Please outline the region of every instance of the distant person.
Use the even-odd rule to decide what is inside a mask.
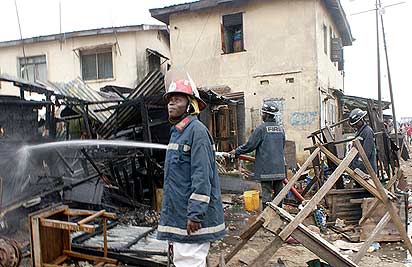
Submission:
[[[371,127],[364,121],[364,117],[366,116],[367,112],[362,110],[358,108],[354,108],[351,112],[349,116],[349,124],[357,131],[355,137],[359,137],[362,146],[370,163],[373,169],[377,174],[377,165],[376,152],[376,148],[374,140],[374,133]],[[357,154],[350,166],[353,169],[360,168],[363,172],[367,173],[366,168],[362,161]]]
[[[264,208],[267,202],[272,201],[275,196],[283,189],[283,180],[286,178],[285,173],[285,159],[284,155],[285,141],[285,135],[283,127],[278,122],[276,119],[277,112],[279,111],[276,103],[271,99],[267,100],[264,100],[261,110],[263,123],[256,128],[246,143],[230,152],[237,157],[241,154],[245,154],[256,150],[256,154],[253,179],[260,181],[262,189],[262,202]]]
[[[164,193],[158,229],[158,239],[166,240],[173,243],[173,262],[175,267],[205,267],[207,257],[211,242],[223,238],[225,234],[224,214],[221,196],[220,182],[216,165],[213,139],[204,124],[198,120],[197,116],[206,106],[205,102],[201,99],[194,83],[190,80],[176,80],[172,82],[164,98],[168,105],[169,122],[173,125],[171,129],[171,135],[166,155],[164,173]]]
[[[407,143],[410,144],[411,140],[412,133],[412,129],[409,123],[405,125],[407,126],[405,127],[406,129]]]

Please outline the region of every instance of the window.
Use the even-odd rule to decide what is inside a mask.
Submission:
[[[243,15],[244,14],[240,13],[225,15],[222,17],[221,32],[222,49],[224,53],[234,53],[244,51],[243,30]]]
[[[91,80],[95,80],[113,78],[113,68],[112,51],[113,50],[110,48],[105,49],[89,51],[81,51],[81,61],[82,77],[84,81]]]
[[[328,52],[328,39],[327,26],[325,25],[323,25],[323,37],[324,45],[323,43],[324,47],[324,52],[327,56]]]
[[[45,55],[41,55],[39,56],[35,56],[19,58],[19,64],[20,70],[19,74],[21,78],[28,80],[33,82],[37,80],[43,81],[47,81],[47,70],[46,57]]]

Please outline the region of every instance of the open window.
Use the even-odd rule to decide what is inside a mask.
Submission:
[[[23,58],[19,58],[19,63],[20,69],[19,76],[22,78],[33,82],[37,80],[43,81],[47,81],[47,70],[46,55],[41,55],[37,56],[32,56]]]
[[[222,49],[225,54],[239,52],[244,51],[243,27],[243,13],[237,13],[233,14],[224,15],[222,18],[221,31]]]

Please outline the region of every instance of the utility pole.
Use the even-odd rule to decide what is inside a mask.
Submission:
[[[380,1],[378,0],[375,1],[376,7],[375,11],[376,19],[376,33],[377,43],[376,41],[377,49],[377,72],[378,92],[378,112],[379,118],[383,121],[382,101],[381,86],[381,78],[380,59],[380,47],[379,28],[379,19]],[[379,129],[379,131],[381,130],[383,129]]]
[[[382,33],[386,62],[388,79],[391,101],[393,121],[394,121],[394,127],[396,138],[396,144],[399,145],[398,134],[398,127],[396,117],[394,99],[393,94],[393,90],[391,76],[389,64],[389,60],[387,48],[386,37],[384,26],[383,15],[381,11],[383,7],[384,8],[399,5],[407,3],[404,1],[392,4],[382,7],[381,0],[375,0],[375,5],[376,5],[375,9],[371,9],[351,14],[352,15],[357,15],[373,11],[375,11],[376,18],[376,22],[377,54],[377,61],[378,83],[378,115],[383,122],[382,102],[381,87],[381,80],[380,57],[380,50],[379,27],[379,16],[381,20]]]
[[[388,53],[387,46],[385,30],[384,25],[383,16],[382,12],[380,12],[380,16],[381,22],[382,32],[384,47],[386,62],[388,79],[388,83],[389,87],[391,102],[392,110],[392,114],[394,123],[395,137],[396,144],[399,148],[399,146],[398,127],[396,117],[395,107],[393,94],[393,90],[390,70]],[[381,7],[381,0],[379,0],[379,4]]]

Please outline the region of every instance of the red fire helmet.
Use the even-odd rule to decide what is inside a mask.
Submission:
[[[170,95],[174,93],[179,93],[187,95],[193,97],[198,101],[199,109],[202,110],[206,107],[206,103],[201,99],[198,91],[195,84],[191,81],[187,80],[175,80],[173,81],[172,81],[167,91],[164,95],[163,97],[166,103],[170,102],[169,101]]]

